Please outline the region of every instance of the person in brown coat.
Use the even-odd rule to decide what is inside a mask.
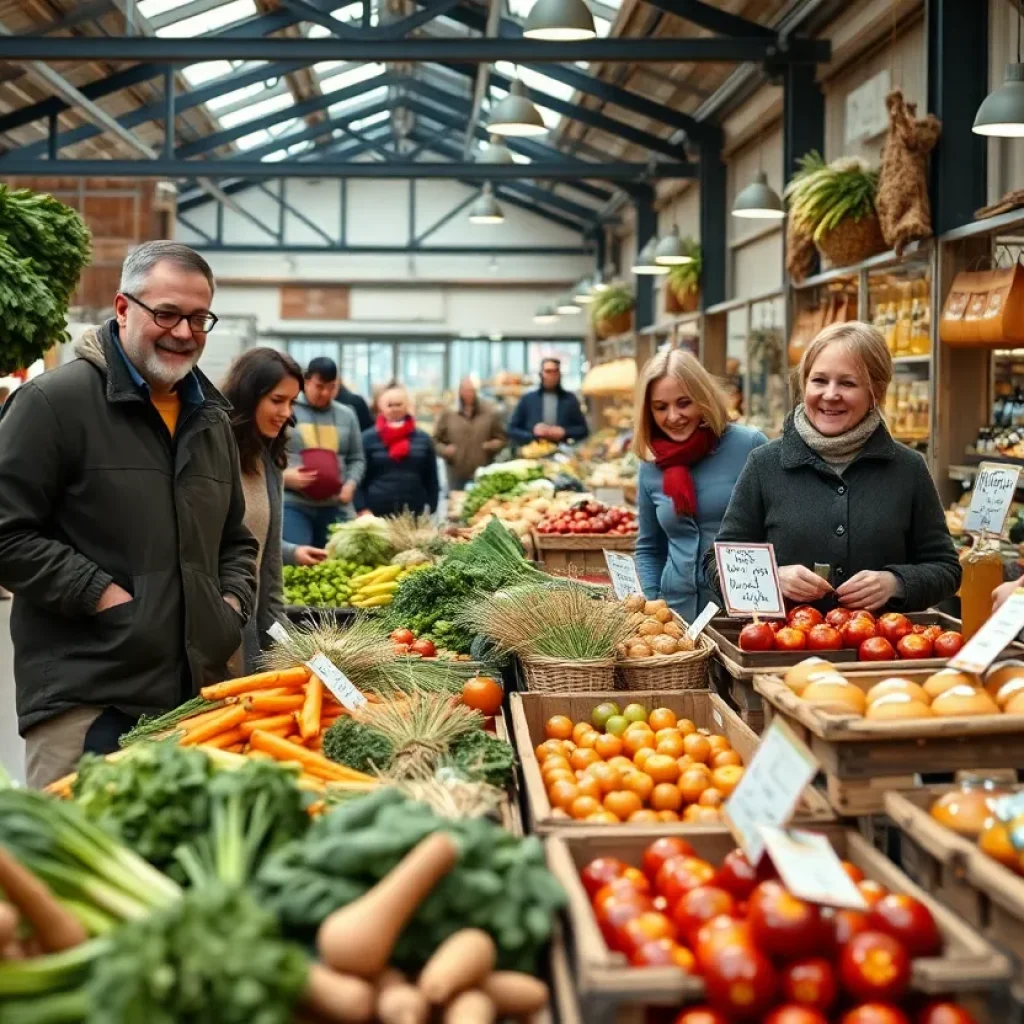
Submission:
[[[458,407],[441,412],[435,427],[435,442],[439,453],[447,465],[448,491],[464,490],[478,468],[490,464],[506,442],[505,430],[499,413],[491,403],[479,398],[474,382],[468,376],[460,382]]]

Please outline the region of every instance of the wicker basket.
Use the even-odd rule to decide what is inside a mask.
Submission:
[[[602,317],[596,322],[595,327],[598,338],[602,340],[626,333],[633,328],[633,312],[629,311],[611,316]]]
[[[613,659],[604,659],[569,661],[538,656],[521,659],[527,690],[536,692],[561,693],[597,692],[614,688],[615,674],[615,663]]]
[[[886,250],[887,246],[883,237],[877,216],[873,213],[858,220],[847,218],[841,221],[835,228],[824,235],[816,244],[819,251],[834,267],[843,267],[855,264]]]
[[[675,692],[694,689],[707,689],[709,684],[709,660],[717,651],[717,645],[702,634],[698,638],[696,650],[667,655],[636,659],[626,659],[618,662],[616,673],[617,688],[628,690],[653,690]]]

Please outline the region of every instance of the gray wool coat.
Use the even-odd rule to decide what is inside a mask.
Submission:
[[[831,582],[836,588],[862,570],[890,570],[903,583],[904,597],[891,601],[888,610],[917,611],[926,609],[958,592],[962,570],[945,522],[943,507],[922,456],[895,441],[882,423],[841,476],[804,443],[789,417],[782,437],[752,451],[734,489],[717,540],[733,542],[768,542],[773,544],[778,565],[802,564],[812,570],[817,562],[831,566]],[[714,592],[722,595],[713,550],[705,558],[705,572]],[[835,598],[828,598],[822,606],[835,605]]]

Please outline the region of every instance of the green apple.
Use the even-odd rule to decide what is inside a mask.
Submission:
[[[630,720],[619,714],[608,717],[605,726],[606,733],[615,736],[622,736],[630,724]]]
[[[648,712],[645,707],[637,703],[630,703],[623,709],[622,714],[629,722],[647,722],[648,716]]]
[[[593,709],[591,716],[591,724],[599,731],[604,730],[607,722],[611,717],[620,715],[621,713],[617,704],[609,701],[601,703]]]

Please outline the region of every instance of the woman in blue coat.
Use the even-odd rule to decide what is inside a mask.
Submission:
[[[751,450],[767,442],[763,434],[752,428],[728,423],[726,396],[721,387],[691,353],[677,349],[655,355],[644,367],[638,383],[633,448],[641,463],[638,480],[639,533],[635,551],[638,574],[647,599],[663,599],[689,623],[713,597],[703,571],[703,558],[713,545],[736,482]]]

